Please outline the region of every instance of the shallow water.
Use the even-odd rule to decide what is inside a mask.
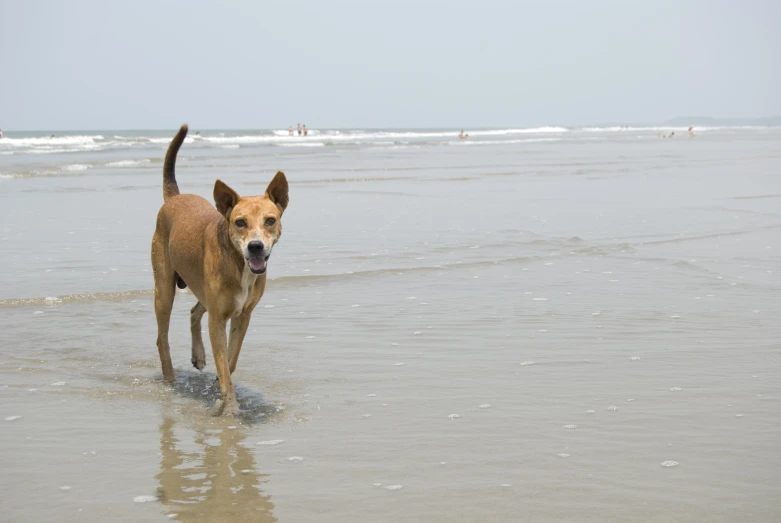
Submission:
[[[272,132],[207,132],[182,147],[177,173],[181,190],[208,196],[217,177],[244,194],[261,193],[276,169],[285,170],[291,183],[291,204],[284,218],[284,234],[270,261],[268,290],[255,312],[235,377],[242,416],[212,419],[207,411],[217,397],[211,357],[203,374],[190,367],[188,317],[193,295],[179,292],[172,321],[171,346],[178,379],[172,387],[160,382],[148,247],[161,199],[161,160],[169,133],[102,131],[103,139],[21,137],[0,154],[0,349],[0,465],[0,512],[7,521],[59,520],[196,521],[236,518],[254,521],[628,521],[690,522],[779,521],[781,416],[780,246],[781,232],[781,131],[774,129],[708,129],[693,138],[658,139],[656,129],[566,130],[555,129],[477,132],[465,143],[442,131],[317,132],[302,141]]]

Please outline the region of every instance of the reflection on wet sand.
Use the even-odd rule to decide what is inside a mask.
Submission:
[[[257,471],[252,450],[245,446],[246,434],[243,427],[231,425],[229,420],[223,420],[197,427],[182,427],[171,417],[165,416],[160,427],[160,471],[156,477],[159,483],[158,494],[160,502],[168,508],[169,517],[179,521],[233,521],[274,522],[278,520],[272,513],[274,506],[268,495],[262,493],[260,486],[268,477]]]

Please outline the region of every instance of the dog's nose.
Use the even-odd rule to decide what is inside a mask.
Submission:
[[[260,241],[250,241],[247,246],[249,253],[254,254],[261,254],[264,250],[264,244]]]

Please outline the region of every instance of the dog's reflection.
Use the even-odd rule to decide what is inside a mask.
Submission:
[[[278,521],[272,512],[274,505],[260,489],[267,476],[257,472],[252,450],[244,446],[245,434],[242,426],[232,426],[229,422],[210,425],[205,423],[199,428],[178,426],[172,417],[165,417],[160,427],[160,446],[161,452],[160,473],[155,477],[159,480],[158,496],[162,504],[167,505],[169,517],[181,521],[231,521],[273,522]]]

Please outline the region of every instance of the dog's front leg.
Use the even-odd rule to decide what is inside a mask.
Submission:
[[[220,315],[216,310],[214,314],[210,313],[208,319],[210,339],[222,396],[222,403],[215,405],[215,414],[233,415],[238,414],[239,409],[229,369],[228,354],[227,355],[226,319]]]
[[[241,315],[231,319],[230,328],[230,333],[228,345],[228,349],[229,369],[231,374],[235,371],[239,355],[250,320],[252,309],[244,311]]]

